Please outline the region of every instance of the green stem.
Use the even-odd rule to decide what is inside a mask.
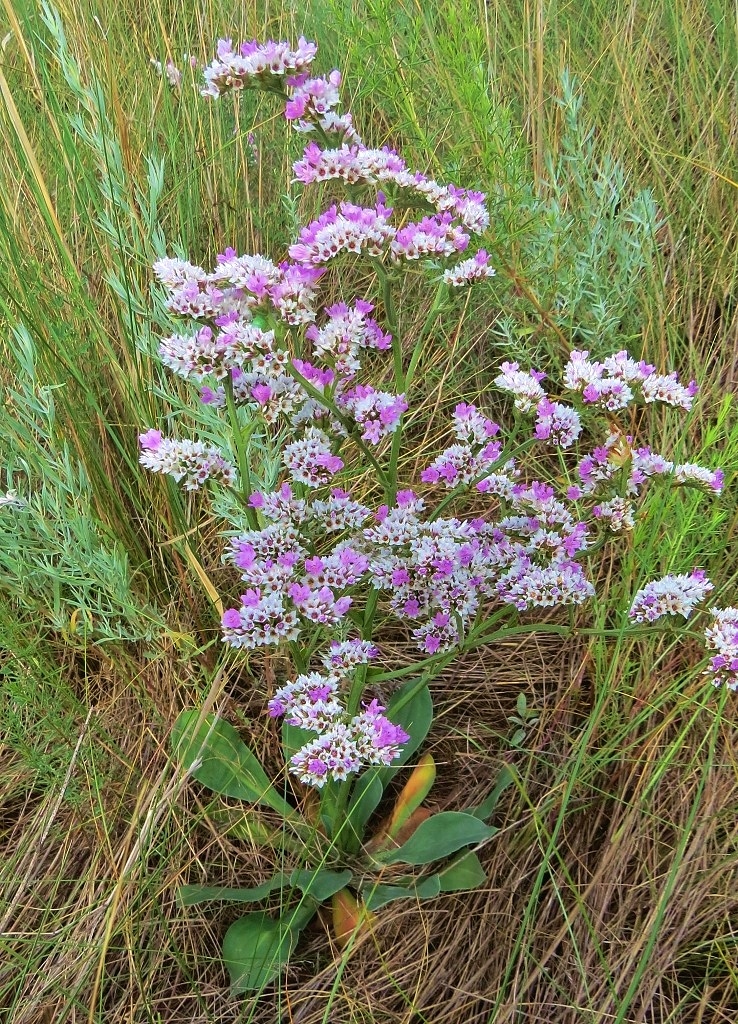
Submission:
[[[392,345],[394,364],[395,384],[399,394],[405,387],[403,374],[402,345],[392,290],[390,277],[380,262],[374,259],[370,260],[380,282],[383,303],[385,311],[385,320],[392,337]]]
[[[341,412],[333,401],[323,392],[314,387],[291,363],[287,370],[303,388],[307,394],[330,412],[345,428],[374,469],[384,489],[388,490],[388,480],[381,467],[371,452],[353,428],[354,426]]]
[[[388,482],[389,486],[386,490],[386,498],[387,504],[391,506],[395,504],[398,488],[398,474],[399,458],[404,430],[403,418],[403,414],[393,433],[390,454],[390,458],[388,474]]]
[[[406,393],[410,389],[418,363],[422,354],[423,346],[427,336],[434,325],[447,299],[449,288],[442,280],[438,286],[434,300],[416,341],[405,378],[403,387]]]
[[[228,374],[225,380],[225,389],[227,409],[235,446],[241,482],[241,489],[246,511],[246,516],[250,526],[254,529],[258,529],[258,517],[255,509],[248,504],[252,492],[250,475],[245,440],[238,417],[234,394],[232,377]]]
[[[481,475],[470,482],[458,485],[449,492],[437,505],[429,517],[429,521],[435,521],[440,515],[456,497],[465,492],[505,465],[508,461],[517,457],[535,445],[536,441],[533,437],[515,448],[508,447],[501,452],[499,458]]]

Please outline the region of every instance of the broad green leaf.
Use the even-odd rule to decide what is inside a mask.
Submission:
[[[418,900],[423,899],[431,899],[437,897],[441,891],[441,884],[438,875],[433,875],[416,886],[412,885],[406,886],[381,885],[365,886],[362,891],[362,897],[368,910],[374,911],[391,902],[406,899]]]
[[[471,814],[450,811],[436,814],[421,823],[407,842],[397,850],[377,854],[377,859],[387,863],[399,862],[417,865],[425,864],[445,857],[470,844],[480,842],[494,835],[498,830],[486,825]]]
[[[196,709],[187,709],[180,714],[172,730],[171,741],[174,754],[190,771],[195,779],[218,794],[268,806],[286,818],[295,814],[294,810],[273,787],[257,758],[241,739],[234,726],[212,715],[206,716],[200,727],[196,728],[200,712]]]
[[[298,938],[300,929],[306,925],[316,908],[312,905],[301,912],[291,911],[276,920],[264,912],[253,912],[234,922],[227,931],[223,941],[223,958],[230,975],[232,994],[244,992],[260,990],[276,977],[288,960]]]
[[[303,746],[316,738],[316,733],[291,725],[284,721],[282,725],[282,743],[285,760],[288,764],[293,755]]]
[[[436,876],[439,880],[441,892],[467,891],[477,888],[488,879],[476,853],[469,851]]]
[[[433,719],[433,707],[431,694],[427,684],[405,704],[406,695],[417,685],[418,680],[411,680],[395,692],[387,707],[386,717],[395,724],[400,725],[410,736],[410,740],[405,744],[399,757],[389,766],[379,770],[384,787],[394,775],[399,767],[407,763],[426,738]]]
[[[417,684],[417,680],[411,680],[395,692],[385,713],[392,722],[401,726],[411,737],[392,766],[369,769],[355,782],[347,813],[347,821],[353,834],[348,842],[353,853],[359,850],[367,822],[380,803],[384,789],[400,767],[408,761],[423,742],[431,725],[433,714],[432,700],[429,689],[426,685],[406,703],[401,703]]]
[[[512,769],[508,765],[504,765],[500,772],[494,787],[486,799],[479,805],[473,808],[468,809],[468,813],[481,820],[486,820],[493,814],[499,799],[503,792],[507,788],[514,782],[515,776]]]
[[[354,873],[349,868],[339,872],[332,871],[327,869],[303,870],[297,869],[290,876],[290,883],[301,890],[305,895],[311,897],[320,903],[328,899],[341,889],[348,885]]]
[[[341,833],[341,842],[351,852],[358,852],[362,842],[367,823],[382,799],[383,791],[383,785],[376,769],[372,769],[361,776],[356,782],[345,819],[346,840],[344,844],[344,832]]]
[[[179,897],[184,906],[189,906],[208,901],[222,901],[247,903],[258,902],[268,897],[273,891],[284,887],[287,883],[287,877],[282,872],[258,886],[250,888],[213,887],[190,885],[182,886],[179,890]]]

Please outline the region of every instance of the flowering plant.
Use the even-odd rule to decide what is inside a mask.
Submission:
[[[244,581],[240,601],[222,614],[223,642],[240,651],[277,647],[294,669],[269,696],[267,714],[282,721],[282,745],[292,785],[281,795],[233,727],[205,711],[185,710],[173,729],[174,750],[196,779],[216,792],[269,809],[282,817],[284,849],[299,852],[299,863],[252,890],[184,887],[185,903],[216,898],[251,903],[282,893],[281,917],[255,911],[236,921],[225,935],[224,954],[235,992],[262,988],[285,964],[301,931],[323,901],[332,900],[336,940],[343,942],[371,923],[375,911],[393,900],[428,898],[481,885],[486,875],[474,847],[496,832],[487,823],[508,772],[481,805],[433,814],[423,805],[436,776],[433,759],[423,754],[381,824],[368,828],[390,781],[421,747],[432,721],[430,682],[461,653],[514,634],[546,629],[566,634],[570,625],[521,621],[521,612],[580,605],[595,594],[584,560],[604,542],[633,528],[643,496],[653,482],[720,492],[723,473],[692,463],[679,464],[637,443],[621,415],[659,402],[688,412],[697,389],[622,351],[597,361],[586,351],[571,351],[559,387],[550,388],[543,372],[504,361],[493,384],[514,404],[513,428],[505,431],[475,404],[458,403],[451,414],[449,443],[409,487],[401,485],[401,453],[412,417],[410,398],[435,324],[455,291],[494,276],[486,249],[467,250],[490,226],[484,195],[411,172],[396,151],[366,147],[339,102],[340,72],[312,77],[316,46],[301,38],[298,45],[218,42],[217,57],[205,72],[207,97],[255,87],[277,95],[295,129],[313,136],[293,171],[304,186],[341,181],[352,199],[332,203],[302,231],[283,262],[226,249],[211,272],[180,259],[162,259],[154,267],[171,311],[194,324],[160,341],[160,358],[171,371],[198,386],[200,401],[215,411],[221,444],[167,437],[153,427],[140,435],[141,464],[198,491],[206,485],[231,491],[236,509],[225,556]],[[652,622],[664,614],[688,616],[713,587],[700,570],[650,583],[635,595],[630,614],[634,623]],[[738,687],[738,610],[722,609],[707,633],[714,682]],[[436,281],[435,297],[411,347],[401,336],[395,305],[396,287],[406,274]],[[391,617],[403,623],[419,655],[411,668],[380,669],[381,630]],[[248,441],[258,435],[282,468],[259,486]],[[329,283],[344,295],[361,285],[361,295],[324,306],[319,294]],[[251,837],[268,839],[268,830],[255,809],[249,817]],[[346,485],[365,468],[374,476],[356,495]],[[390,373],[389,391],[374,385]]]

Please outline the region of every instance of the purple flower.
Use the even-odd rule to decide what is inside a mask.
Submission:
[[[323,431],[311,427],[305,433],[302,439],[292,442],[283,448],[282,458],[293,479],[310,487],[316,487],[329,482],[332,476],[343,468],[343,461],[330,451],[330,439]]]
[[[151,428],[150,430],[139,435],[139,441],[142,449],[147,449],[154,451],[160,447],[163,437],[162,432]]]
[[[540,382],[546,375],[535,370],[521,371],[518,362],[503,362],[500,367],[501,371],[494,382],[501,390],[509,392],[515,396],[515,407],[526,413],[539,403],[546,396]]]
[[[544,398],[537,404],[537,417],[535,429],[535,437],[540,440],[548,440],[551,445],[563,448],[568,448],[576,441],[582,430],[579,414],[571,407]]]
[[[488,265],[489,255],[484,249],[480,249],[472,258],[463,261],[444,271],[443,279],[445,283],[453,287],[461,287],[495,275],[495,270]]]
[[[339,208],[332,206],[315,221],[301,230],[298,243],[290,246],[289,252],[292,259],[301,264],[320,266],[344,252],[357,253],[365,251],[371,255],[379,255],[395,235],[395,230],[388,222],[392,210],[386,207],[380,197],[375,208],[364,208],[345,202],[341,203]]]
[[[260,43],[255,40],[242,43],[236,51],[230,39],[219,40],[217,46],[217,56],[210,66],[204,70],[205,86],[201,95],[216,98],[230,90],[239,90],[254,84],[282,79],[286,74],[299,74],[307,70],[317,51],[317,46],[301,37],[296,50],[292,52],[288,43],[271,41]]]
[[[681,615],[687,618],[696,607],[714,587],[702,570],[695,570],[691,574],[669,575],[649,583],[635,594],[629,614],[635,622],[653,622],[665,615]]]
[[[177,482],[184,481],[185,490],[198,490],[210,479],[229,487],[235,483],[235,468],[225,460],[218,449],[200,442],[187,440],[179,441],[162,437],[161,431],[151,430],[138,436],[142,449],[139,460],[143,466],[153,472],[171,475]]]
[[[708,649],[718,652],[711,658],[707,673],[712,675],[712,681],[715,686],[724,685],[731,690],[738,691],[738,609],[731,607],[722,609],[714,608],[710,610],[713,617],[713,624],[705,629],[706,644]]]
[[[469,236],[462,227],[455,223],[451,213],[447,213],[425,218],[418,223],[411,223],[397,231],[390,247],[391,255],[396,259],[402,258],[412,260],[433,256],[442,258],[449,257],[465,250],[469,242]]]
[[[386,392],[378,391],[368,385],[359,385],[337,397],[341,409],[348,411],[362,428],[362,438],[375,445],[385,436],[393,432],[399,424],[402,413],[406,411],[408,406],[404,395],[392,395]]]

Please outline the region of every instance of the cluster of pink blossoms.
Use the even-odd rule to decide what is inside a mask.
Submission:
[[[152,472],[170,475],[178,482],[182,481],[186,490],[196,490],[202,487],[206,481],[211,480],[226,486],[232,486],[235,482],[235,468],[224,459],[219,449],[189,440],[178,441],[164,437],[160,431],[152,429],[138,436],[141,449],[139,462]]]
[[[634,621],[652,623],[667,615],[672,616],[679,615],[687,618],[715,587],[702,570],[695,570],[689,574],[670,574],[648,583],[635,594],[629,615]],[[713,623],[704,630],[705,643],[708,650],[716,652],[710,659],[706,674],[712,677],[713,684],[717,687],[724,685],[729,689],[738,691],[738,609],[733,607],[719,608],[708,609],[713,617]]]
[[[629,615],[636,622],[653,622],[665,615],[681,615],[687,618],[698,604],[702,602],[708,593],[715,589],[702,570],[696,570],[689,574],[669,575],[649,583],[635,594]]]
[[[692,381],[686,386],[680,384],[676,373],[665,375],[657,374],[654,366],[631,358],[626,351],[621,351],[601,362],[589,360],[589,352],[574,350],[564,371],[564,383],[567,390],[580,392],[585,403],[613,411],[625,408],[639,395],[646,404],[657,401],[687,410],[691,409],[693,399],[697,391],[696,381]]]
[[[340,254],[365,252],[377,256],[388,250],[391,259],[449,258],[467,249],[471,234],[484,234],[490,223],[483,193],[439,183],[420,172],[411,172],[398,154],[389,148],[373,149],[364,146],[355,130],[350,114],[339,114],[341,74],[336,69],[324,77],[310,77],[308,70],[317,48],[302,38],[295,52],[285,43],[244,43],[235,49],[231,40],[220,40],[216,59],[205,72],[206,86],[202,95],[217,97],[226,92],[255,86],[281,95],[285,103],[285,116],[305,133],[319,128],[324,136],[335,136],[339,144],[333,148],[323,149],[311,142],[294,166],[296,179],[306,184],[338,179],[353,185],[380,185],[393,190],[420,208],[432,207],[435,213],[397,229],[388,222],[392,212],[380,192],[375,207],[363,208],[347,202],[328,210],[302,231],[299,242],[290,248],[291,258],[302,265],[321,267]],[[461,285],[494,275],[486,251],[445,271],[444,279],[451,285]]]
[[[336,111],[339,101],[340,72],[335,70],[325,77],[310,77],[308,70],[317,52],[317,46],[301,37],[296,50],[292,51],[288,43],[271,41],[262,44],[256,41],[245,42],[235,49],[230,39],[218,40],[216,58],[204,72],[205,84],[201,95],[217,99],[226,92],[258,87],[279,94],[285,101],[285,117],[296,124],[297,129],[308,133],[318,127],[325,133],[336,133],[343,139],[360,142],[349,113],[339,115]]]
[[[422,650],[430,654],[458,646],[486,603],[497,600],[520,609],[582,603],[595,592],[574,556],[586,548],[586,525],[577,521],[554,496],[553,489],[535,481],[531,486],[517,484],[508,476],[508,495],[511,514],[491,523],[481,517],[466,521],[453,518],[421,519],[426,503],[411,491],[398,491],[396,508],[383,507],[377,512],[376,523],[363,531],[364,541],[371,545],[370,579],[373,586],[389,593],[390,605],[398,616],[418,622],[412,633]]]
[[[631,448],[633,438],[612,431],[603,444],[595,448],[578,462],[575,471],[580,483],[569,486],[567,493],[570,500],[597,498],[591,510],[595,518],[606,523],[613,533],[632,529],[635,524],[635,499],[640,496],[648,480],[657,477],[671,480],[678,485],[692,486],[715,493],[721,493],[725,476],[721,469],[713,470],[694,463],[678,464],[653,451],[649,447]],[[621,451],[625,445],[625,458]]]
[[[500,427],[479,413],[475,406],[459,403],[453,413],[453,429],[459,443],[446,448],[421,474],[421,480],[426,483],[436,483],[440,481],[448,488],[454,488],[460,485],[476,482],[479,490],[488,490],[487,469],[499,460],[502,449],[501,441],[491,441],[500,431]]]
[[[545,482],[523,479],[518,460],[507,455],[501,428],[473,405],[458,403],[452,416],[453,442],[420,472],[422,484],[448,489],[444,505],[474,487],[476,507],[489,506],[474,518],[442,517],[412,490],[387,488],[394,497],[374,511],[334,484],[345,468],[346,443],[378,445],[401,427],[407,396],[376,389],[362,379],[363,364],[392,349],[393,339],[372,316],[374,304],[361,297],[320,309],[317,289],[323,276],[363,255],[390,281],[401,261],[433,260],[449,289],[489,278],[494,274],[484,248],[460,262],[458,257],[489,224],[484,195],[413,173],[391,149],[369,149],[361,143],[348,114],[339,114],[340,73],[311,76],[316,47],[302,38],[294,51],[287,43],[219,43],[217,58],[205,72],[207,96],[254,87],[278,94],[297,129],[336,136],[331,149],[311,143],[293,169],[304,185],[336,179],[352,185],[383,188],[369,204],[336,203],[302,229],[285,262],[226,249],[211,272],[180,259],[162,259],[153,268],[168,293],[168,309],[195,322],[191,333],[174,333],[160,342],[160,359],[171,371],[198,386],[202,402],[213,407],[242,406],[272,429],[289,482],[248,499],[255,526],[232,537],[225,557],[240,571],[244,593],[222,616],[223,641],[236,648],[251,649],[300,641],[306,634],[345,638],[371,589],[382,594],[396,616],[406,622],[419,649],[429,656],[461,646],[495,604],[525,610],[583,604],[595,591],[579,560],[591,544],[589,532],[599,521],[615,532],[634,527],[637,498],[653,476],[719,493],[724,474],[693,463],[677,464],[615,432],[569,467],[576,480],[561,497]],[[348,675],[377,654],[369,640],[339,640],[323,659],[323,671],[306,671],[280,688],[269,703],[269,714],[317,734],[291,758],[290,770],[303,782],[318,787],[371,765],[390,764],[409,737],[385,717],[376,699],[349,713],[341,696]],[[574,350],[564,371],[562,391],[570,395],[570,405],[544,389],[545,374],[505,361],[495,381],[522,413],[536,416],[528,439],[555,448],[562,463],[588,427],[588,416],[615,413],[638,401],[690,409],[696,389],[623,351],[598,362]],[[218,450],[197,441],[173,441],[152,430],[140,436],[142,464],[196,489],[207,481],[233,486],[236,470]],[[650,623],[664,615],[689,614],[714,586],[698,571],[649,583],[634,597],[630,619]],[[706,633],[714,682],[738,688],[738,611],[713,609],[715,624]],[[419,220],[395,226],[393,205],[420,210]]]
[[[357,639],[333,643],[323,662],[325,672],[309,672],[282,686],[268,703],[269,714],[273,717],[285,717],[287,723],[318,734],[316,739],[308,742],[291,758],[290,771],[304,783],[320,788],[330,779],[341,781],[369,765],[389,765],[399,755],[402,745],[410,738],[403,729],[389,721],[383,714],[385,708],[375,699],[364,706],[358,714],[350,716],[340,698],[341,685],[358,665],[365,664],[379,652],[371,643]]]
[[[267,495],[257,492],[251,495],[250,503],[268,523],[264,528],[247,531],[232,538],[226,556],[241,572],[248,589],[241,597],[240,607],[228,609],[223,615],[224,641],[237,648],[253,648],[297,639],[302,629],[311,624],[336,629],[352,606],[352,597],[346,592],[364,580],[370,560],[354,539],[340,541],[328,552],[317,541],[321,534],[344,531],[365,521],[371,512],[336,488],[327,502],[296,498],[290,486],[284,483],[278,491]]]
[[[708,649],[718,652],[710,659],[708,671],[713,677],[713,683],[716,687],[723,684],[731,690],[738,691],[738,609],[731,607],[721,609],[711,609],[715,622],[704,631]]]
[[[307,184],[339,178],[349,184],[380,184],[384,186],[393,186],[406,194],[414,195],[434,207],[439,215],[451,215],[467,230],[477,234],[483,233],[489,225],[489,216],[486,209],[484,194],[439,183],[419,172],[410,172],[396,152],[388,148],[372,149],[359,145],[344,145],[338,149],[322,150],[314,142],[305,149],[302,159],[293,164],[296,179]]]
[[[694,380],[686,387],[679,383],[676,373],[660,376],[650,364],[635,360],[624,350],[600,362],[590,361],[588,352],[573,350],[563,373],[564,390],[579,395],[580,408],[550,399],[542,384],[545,374],[535,370],[524,370],[515,362],[504,362],[495,382],[500,389],[514,396],[515,407],[524,413],[536,411],[534,437],[560,449],[568,449],[578,440],[583,430],[582,417],[588,407],[617,412],[640,399],[643,403],[659,402],[689,411],[697,389]],[[647,480],[655,476],[670,477],[676,484],[696,486],[718,493],[723,487],[724,473],[693,463],[677,464],[647,447],[632,449],[633,438],[612,430],[603,443],[581,458],[574,470],[579,482],[568,487],[567,496],[572,501],[593,497],[592,514],[615,532],[632,529],[635,524],[635,502]]]

